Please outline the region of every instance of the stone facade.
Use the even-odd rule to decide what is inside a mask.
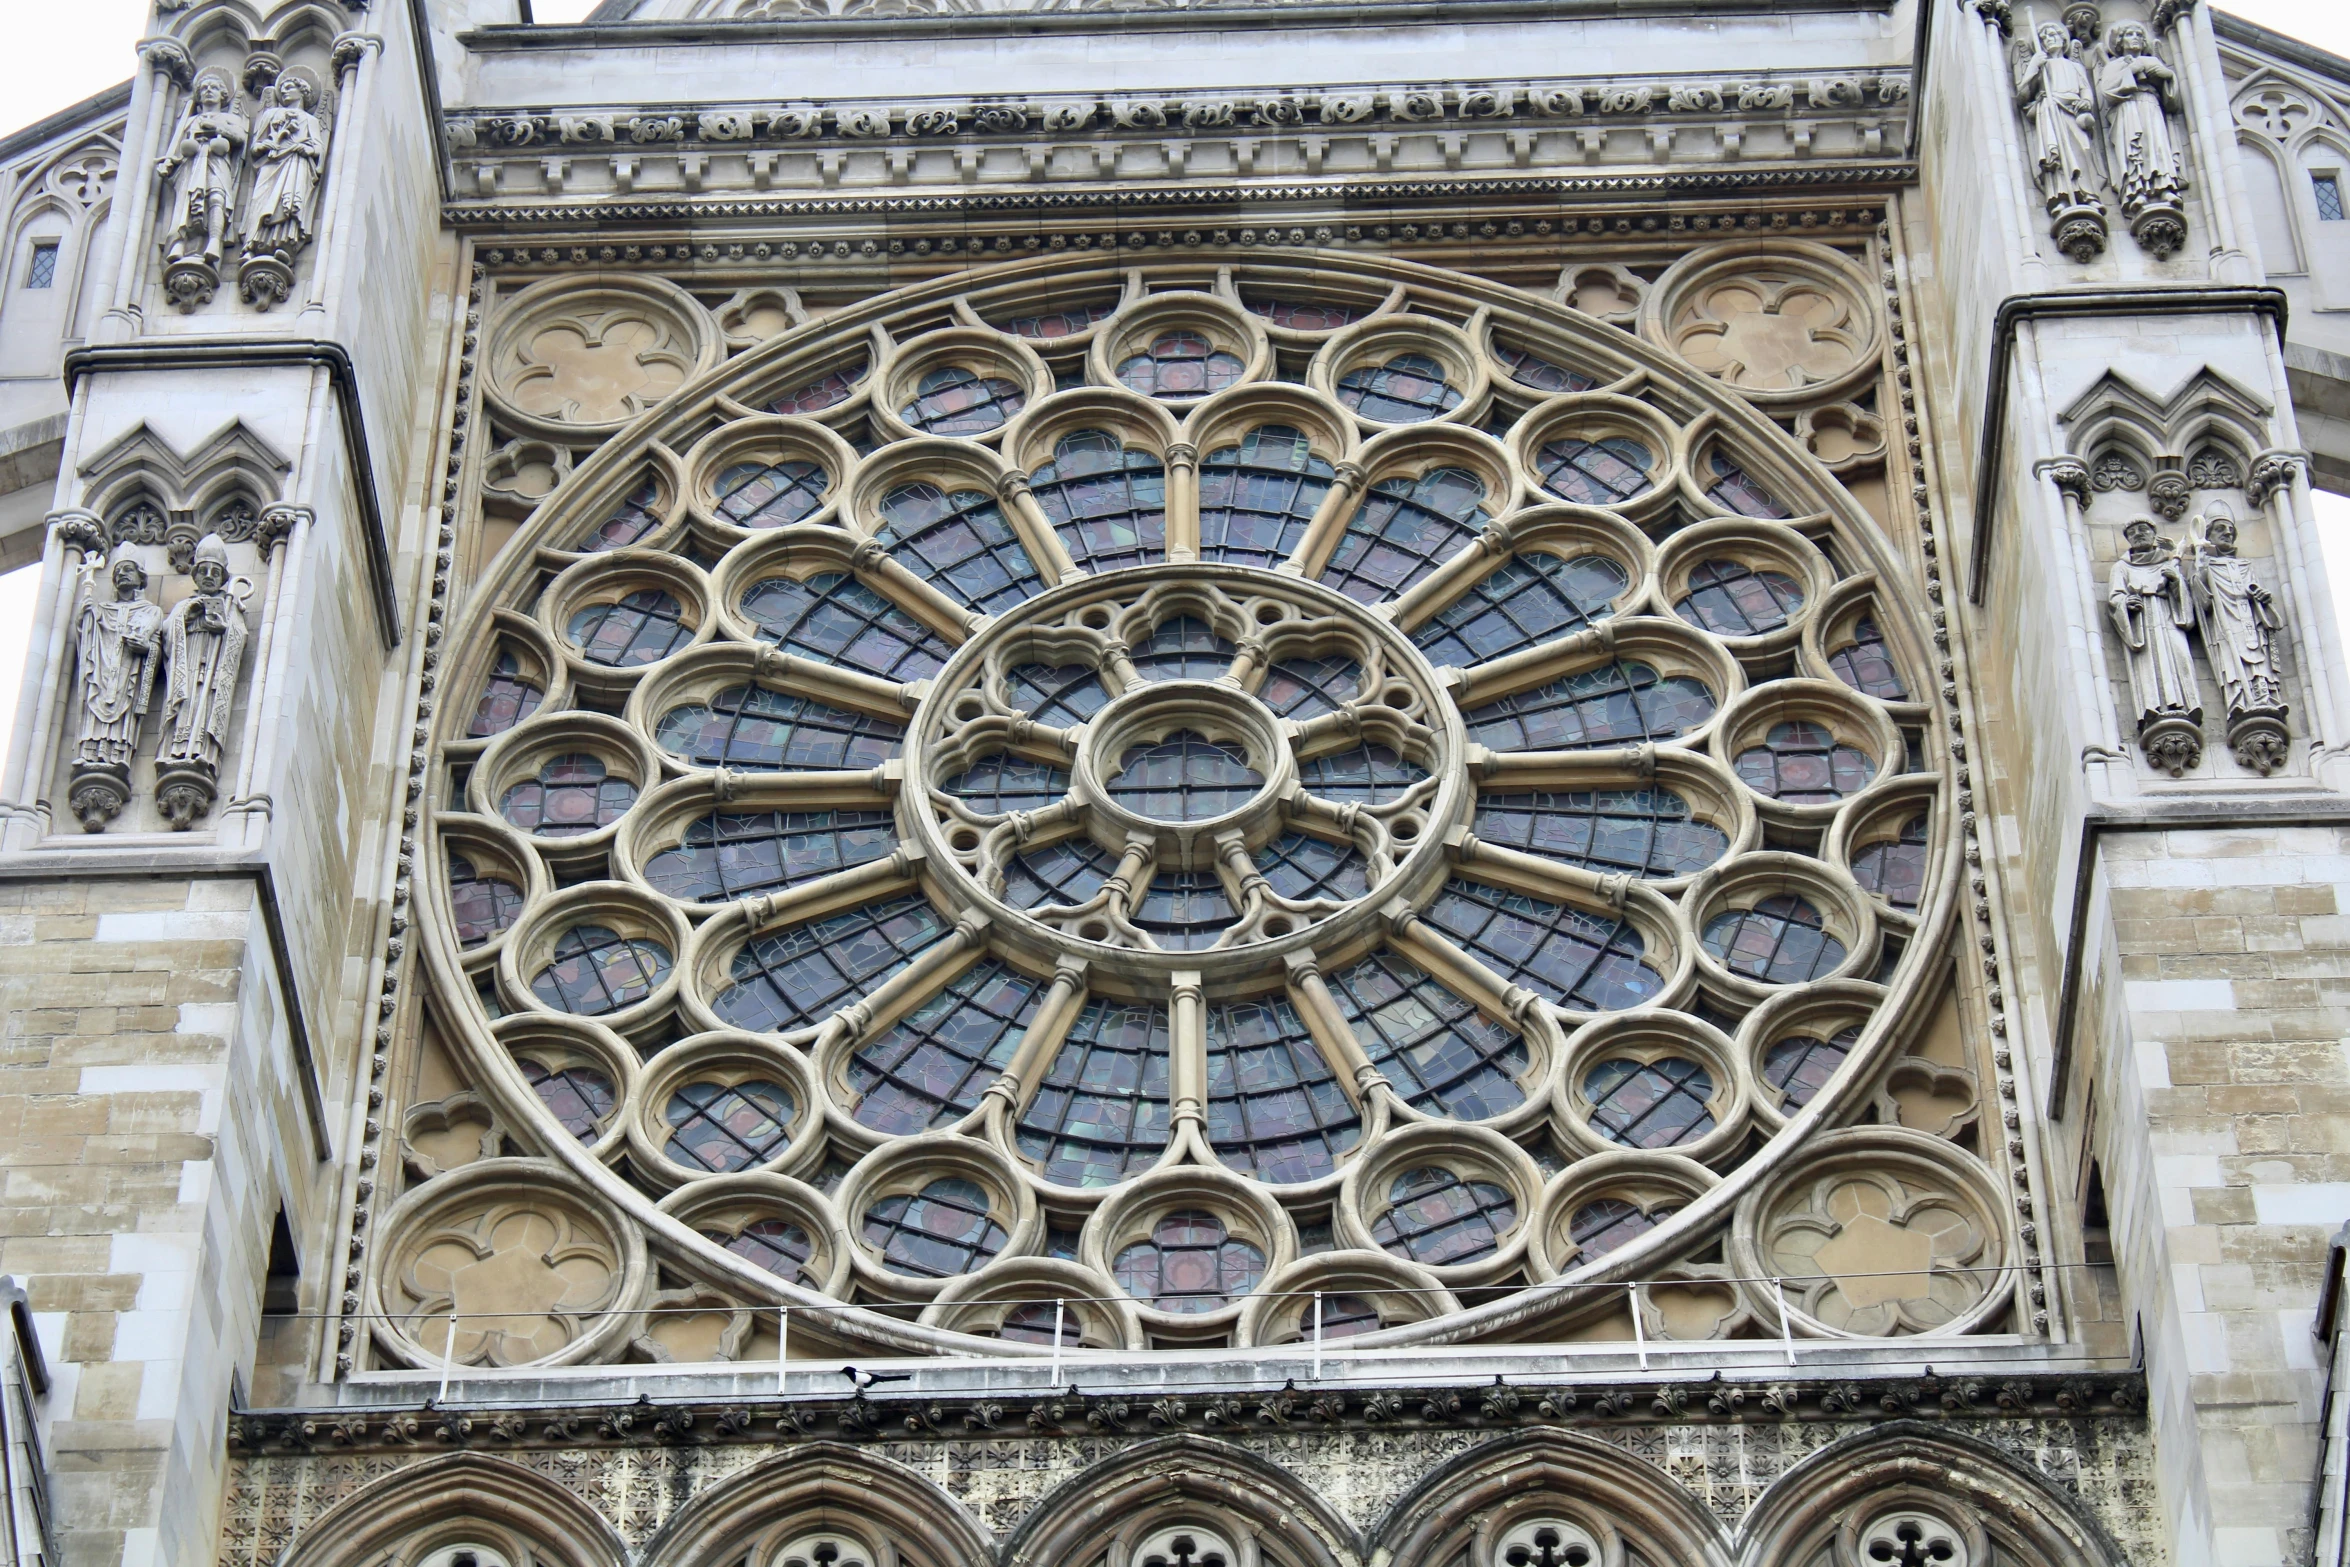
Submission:
[[[2188,4],[1612,8],[1520,4],[848,5],[612,0],[579,27],[524,27],[509,0],[162,0],[128,87],[0,143],[0,559],[44,564],[25,693],[0,777],[0,1265],[23,1289],[0,1379],[15,1555],[54,1563],[1167,1567],[2295,1563],[2341,1559],[2340,1268],[2350,707],[2308,496],[2350,475],[2348,64]]]

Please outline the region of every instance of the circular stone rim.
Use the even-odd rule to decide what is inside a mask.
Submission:
[[[1280,805],[1296,775],[1294,747],[1282,723],[1252,694],[1220,681],[1182,680],[1149,681],[1110,700],[1085,723],[1072,772],[1072,790],[1129,836],[1154,835],[1163,850],[1172,848],[1187,869],[1202,865],[1197,845],[1235,831],[1257,838],[1256,826],[1265,821],[1279,822]],[[1211,730],[1219,727],[1247,731],[1250,748],[1264,751],[1262,759],[1251,757],[1260,780],[1251,794],[1237,806],[1198,818],[1161,818],[1138,811],[1116,798],[1115,783],[1122,773],[1105,772],[1104,764],[1133,745],[1162,743],[1178,732],[1192,732],[1212,744],[1223,744]],[[1167,721],[1176,726],[1152,742],[1131,731],[1151,728],[1157,709],[1175,710]]]

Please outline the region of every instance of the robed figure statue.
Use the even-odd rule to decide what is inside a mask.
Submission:
[[[2145,26],[2134,21],[2118,24],[2109,34],[2106,58],[2099,69],[2097,85],[2106,125],[2110,175],[2134,234],[2147,249],[2168,256],[2185,241],[2183,165],[2171,132],[2169,114],[2178,106],[2174,71],[2154,53]]]
[[[2285,687],[2279,664],[2277,635],[2285,622],[2270,592],[2253,577],[2250,565],[2238,555],[2238,526],[2222,505],[2216,502],[2202,522],[2202,542],[2185,564],[2187,576],[2194,595],[2206,657],[2225,701],[2229,741],[2241,762],[2266,774],[2283,761],[2287,745]]]
[[[86,831],[99,832],[128,802],[130,765],[135,755],[161,657],[162,608],[145,598],[147,575],[128,543],[117,547],[106,569],[113,596],[103,596],[98,584],[100,562],[94,557],[83,567],[75,623],[79,708],[68,802]]]
[[[185,830],[213,804],[232,719],[237,678],[247,637],[245,614],[231,588],[227,548],[218,534],[207,534],[196,546],[192,567],[193,593],[172,610],[162,627],[168,677],[163,717],[164,731],[157,758],[159,808],[175,828]]]
[[[2056,22],[2044,22],[2034,31],[2029,48],[2016,65],[2015,91],[2026,129],[2026,151],[2057,240],[2077,260],[2087,261],[2103,250],[2105,230],[2101,192],[2104,177],[2098,145],[2097,94],[2088,71],[2075,55],[2069,33]]]
[[[160,235],[166,261],[165,288],[183,307],[210,300],[233,228],[241,155],[250,133],[247,119],[233,110],[229,85],[218,73],[207,71],[195,83],[194,100],[172,130],[157,168],[164,192]]]
[[[284,298],[292,286],[292,265],[314,236],[317,197],[325,155],[325,129],[311,107],[315,91],[307,81],[290,72],[279,76],[266,95],[266,106],[253,122],[251,149],[255,178],[244,230],[245,259],[239,273],[243,297],[264,309]]]
[[[2176,556],[2165,545],[2150,517],[2137,517],[2124,528],[2128,554],[2114,564],[2109,580],[2109,612],[2125,651],[2139,743],[2151,761],[2177,776],[2200,761],[2202,710],[2187,631],[2197,620],[2191,592]]]

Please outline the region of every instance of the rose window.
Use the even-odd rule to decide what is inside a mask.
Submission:
[[[1056,1301],[1117,1301],[1118,1316],[1066,1312],[1064,1346],[1102,1346],[1102,1322],[1140,1322],[1142,1343],[1250,1345],[1311,1332],[1377,1345],[1473,1335],[1490,1315],[1600,1336],[1625,1295],[1555,1291],[1553,1281],[1727,1268],[1726,1238],[1798,1271],[1841,1256],[1833,1172],[1810,1176],[1803,1136],[1889,1137],[1887,1076],[1949,955],[1956,859],[1919,616],[1876,526],[1774,423],[1664,346],[1489,283],[1282,270],[1106,272],[1068,298],[1048,259],[846,307],[721,364],[549,498],[486,575],[444,667],[423,944],[450,1050],[584,1232],[659,1236],[657,1271],[751,1305],[808,1307],[844,1342],[1027,1356],[1052,1347]],[[2002,1211],[1964,1148],[1910,1146],[1867,1212],[1934,1214],[1932,1288],[1907,1312],[1789,1285],[1811,1332],[1944,1330],[1991,1312]],[[395,1311],[378,1337],[388,1357],[434,1363]],[[1753,1160],[1790,1164],[1710,1202],[1722,1177]],[[1510,337],[1494,339],[1480,302],[1507,298]],[[584,1326],[566,1354],[618,1351]]]

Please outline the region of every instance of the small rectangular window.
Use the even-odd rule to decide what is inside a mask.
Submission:
[[[54,284],[59,250],[58,242],[44,241],[33,245],[25,286],[29,289],[50,289]]]
[[[2335,173],[2313,175],[2313,185],[2318,215],[2323,221],[2344,221],[2345,215],[2340,178]]]

